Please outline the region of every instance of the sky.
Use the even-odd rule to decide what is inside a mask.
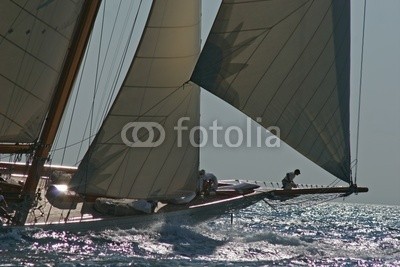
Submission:
[[[400,179],[398,170],[400,161],[400,50],[400,20],[400,0],[386,0],[380,1],[368,0],[366,7],[363,69],[362,79],[358,169],[357,184],[369,187],[369,193],[349,197],[344,201],[368,203],[400,205]],[[244,179],[280,182],[287,172],[299,168],[302,174],[295,179],[299,183],[328,185],[337,179],[283,143],[280,147],[270,148],[245,147],[233,148],[226,147],[216,148],[209,145],[200,150],[200,167],[215,174],[220,179]],[[351,5],[352,10],[351,43],[351,130],[352,158],[355,159],[356,143],[357,115],[359,95],[364,0],[352,0]],[[246,127],[246,116],[216,97],[202,89],[201,98],[201,124],[209,127],[216,118],[223,127],[233,126]],[[57,142],[56,147],[77,143],[83,136],[91,136],[101,124],[102,116],[95,116],[92,125],[93,129],[86,129],[84,134],[81,123],[71,128],[76,138],[69,139],[65,144],[62,137],[67,131],[63,131]],[[127,51],[126,59],[132,57],[144,24],[150,1],[143,1],[136,22],[137,26],[134,30],[132,41]],[[203,0],[203,11],[202,39],[205,40],[218,7],[218,0]],[[109,78],[98,81],[93,87],[94,80],[77,78],[82,88],[115,88],[113,95],[117,92],[122,79],[114,81]],[[92,39],[92,56],[102,59],[106,49],[99,47],[101,35],[95,33]],[[72,99],[78,94],[77,101],[82,107],[78,114],[89,114],[91,106],[86,104],[87,100],[75,90]],[[55,162],[64,161],[69,164],[76,164],[76,158],[60,153],[54,153]],[[111,45],[116,54],[122,55],[126,48],[122,46],[126,37],[116,37],[117,43]],[[136,15],[139,1],[132,3],[125,0],[125,6],[120,10]],[[121,20],[117,26],[128,36],[129,28],[124,26],[134,21],[135,16],[131,16],[128,22],[122,20],[124,16],[120,14]],[[72,146],[68,154],[83,154],[88,144],[82,146]],[[116,72],[118,63],[108,59],[103,62],[108,64],[109,68],[103,73]],[[117,5],[108,0],[107,12],[116,11]],[[112,31],[112,23],[104,23],[104,31]],[[64,124],[68,126],[68,119],[72,110],[72,100]],[[105,102],[104,96],[93,105],[100,105]],[[252,129],[256,133],[257,124],[252,122]],[[90,73],[85,73],[83,77],[91,77]],[[122,69],[126,69],[129,63],[125,63]]]
[[[359,164],[359,181],[371,188],[368,196],[363,196],[359,201],[400,205],[400,179],[399,174],[400,152],[400,54],[400,31],[398,27],[400,15],[400,1],[396,0],[372,1],[367,1],[365,32],[364,60],[361,105]],[[357,57],[360,49],[362,13],[362,1],[355,1],[353,5],[354,29],[353,27],[354,39],[352,50],[354,75],[351,86],[353,94],[360,77],[355,74],[359,69],[360,61]]]

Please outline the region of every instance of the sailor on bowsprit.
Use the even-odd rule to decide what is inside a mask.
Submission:
[[[282,188],[284,189],[288,189],[297,188],[297,184],[293,181],[296,176],[301,174],[299,169],[297,169],[293,172],[290,172],[286,174],[286,175],[282,180]]]

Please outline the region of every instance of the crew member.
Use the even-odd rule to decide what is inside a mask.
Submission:
[[[215,175],[211,173],[205,173],[204,169],[199,171],[199,176],[197,186],[197,193],[199,194],[203,193],[205,195],[209,195],[210,192],[216,192],[216,191],[218,187],[218,181]]]
[[[5,199],[5,198],[2,193],[2,189],[0,187],[0,216],[8,219],[9,221],[11,218],[11,216],[9,215],[7,210],[5,209],[8,208],[8,205]]]
[[[293,181],[296,176],[301,174],[299,169],[297,169],[293,172],[290,172],[286,174],[286,175],[282,181],[282,188],[284,189],[288,189],[297,188],[297,184]]]

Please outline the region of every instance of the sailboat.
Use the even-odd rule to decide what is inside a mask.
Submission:
[[[2,12],[0,48],[0,82],[2,89],[0,104],[0,153],[14,155],[12,162],[1,162],[2,181],[0,187],[9,204],[8,213],[3,216],[5,227],[41,227],[47,229],[77,230],[119,227],[147,226],[153,222],[197,223],[245,208],[263,200],[283,202],[303,195],[338,194],[344,196],[356,192],[367,192],[367,188],[355,186],[351,174],[349,130],[350,24],[350,4],[348,0],[316,1],[296,0],[262,1],[223,0],[203,49],[200,40],[201,0],[157,0],[153,1],[138,47],[117,95],[98,131],[78,167],[52,165],[50,152],[71,94],[101,4],[98,0],[76,1],[37,1],[4,1],[0,3]],[[192,143],[200,138],[190,130],[199,126],[200,110],[200,86],[255,120],[262,117],[261,125],[266,128],[274,124],[281,129],[281,139],[313,162],[350,185],[341,187],[322,187],[283,189],[279,186],[272,188],[264,183],[236,180],[219,180],[218,189],[212,192],[196,192],[199,176],[199,147]],[[18,184],[11,177],[20,174]],[[66,179],[50,179],[56,174]]]

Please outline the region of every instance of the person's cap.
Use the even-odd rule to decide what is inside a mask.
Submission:
[[[301,174],[299,169],[296,169],[295,172],[295,174]]]

